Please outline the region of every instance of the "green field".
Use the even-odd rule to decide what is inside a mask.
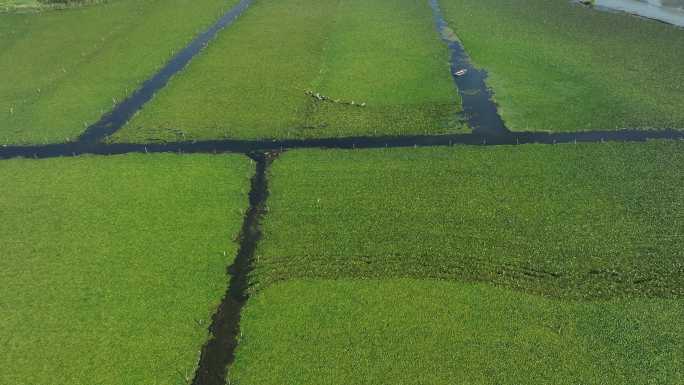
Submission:
[[[449,22],[469,53],[475,65],[489,71],[488,83],[492,88],[502,116],[511,130],[556,131],[607,130],[622,128],[684,128],[684,73],[680,54],[684,51],[684,30],[654,21],[640,20],[628,15],[596,11],[562,0],[440,0],[441,5]]]
[[[123,142],[174,141],[190,139],[236,138],[243,139],[332,137],[372,135],[433,134],[464,131],[462,122],[457,121],[460,102],[449,73],[448,54],[435,29],[430,8],[423,0],[387,0],[376,2],[356,0],[323,0],[314,2],[303,0],[256,0],[239,21],[227,31],[149,104],[113,140]],[[316,100],[306,90],[345,102],[366,103],[366,107]]]
[[[0,11],[20,10],[25,9],[30,9],[39,8],[41,4],[36,0],[0,0]]]
[[[684,141],[630,143],[431,148],[334,151],[308,150],[286,152],[271,168],[269,211],[263,225],[264,236],[258,251],[254,277],[257,287],[292,278],[426,277],[490,282],[533,293],[571,298],[607,298],[615,296],[682,297],[684,265],[683,211],[684,203]]]
[[[0,160],[0,213],[0,243],[3,247],[0,264],[0,384],[186,384],[185,377],[193,378],[200,348],[208,338],[207,331],[211,317],[227,287],[226,269],[237,249],[236,239],[247,204],[247,193],[253,168],[245,157],[233,156],[128,155],[108,157],[84,157],[47,160]]]
[[[176,52],[181,49],[199,33],[218,19],[222,13],[237,2],[232,0],[113,0],[103,4],[52,12],[28,13],[0,13],[0,132],[0,144],[52,143],[73,140],[89,125],[96,121],[161,67]]]
[[[484,385],[557,384],[684,384],[684,144],[675,132],[623,132],[619,129],[684,130],[684,29],[562,0],[435,0],[381,0],[0,0],[0,385],[82,385],[337,384],[473,384]],[[155,75],[171,58],[238,4],[242,13],[178,71],[124,124],[102,125],[107,134],[78,137]],[[476,68],[484,71],[499,113],[511,131],[574,132],[578,135],[533,133],[489,136],[493,127],[472,133],[467,121],[491,121],[469,96],[481,96],[481,75],[452,56],[456,35]],[[385,148],[347,149],[352,144],[386,143]],[[497,145],[515,139],[548,144]],[[612,135],[578,134],[589,130],[613,130]],[[436,146],[450,141],[483,145]],[[603,136],[616,142],[582,143]],[[580,143],[556,144],[576,136]]]
[[[288,151],[277,160],[270,172],[268,208],[251,278],[253,295],[243,313],[237,358],[229,373],[230,384],[301,384],[305,383],[434,384],[457,383],[480,384],[615,384],[634,383],[677,384],[684,380],[684,328],[679,320],[684,317],[682,211],[684,206],[683,143],[662,141],[648,143],[463,147],[335,151],[315,150]]]
[[[291,281],[271,286],[252,299],[243,314],[242,331],[236,362],[230,372],[230,384],[478,384],[681,384],[684,380],[684,323],[684,306],[680,300],[613,300],[605,302],[578,302],[549,299],[485,285],[426,280],[371,280]]]

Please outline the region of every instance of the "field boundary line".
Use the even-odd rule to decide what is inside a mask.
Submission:
[[[628,130],[551,133],[545,132],[511,132],[501,135],[492,135],[472,133],[468,134],[395,136],[332,138],[310,139],[258,140],[217,140],[137,144],[84,143],[80,142],[43,145],[13,146],[0,146],[0,159],[22,158],[51,158],[84,155],[119,155],[131,153],[227,153],[249,154],[257,151],[288,150],[311,148],[330,149],[357,149],[427,147],[461,145],[488,146],[535,144],[591,143],[614,142],[642,142],[661,139],[674,140],[684,140],[684,131],[668,129],[664,130]]]

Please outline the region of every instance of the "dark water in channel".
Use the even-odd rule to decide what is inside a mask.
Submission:
[[[644,17],[661,21],[678,26],[684,27],[684,0],[595,0],[595,6],[600,9],[625,12],[638,15]]]
[[[96,143],[111,135],[124,126],[147,102],[151,100],[155,93],[165,87],[170,79],[177,73],[185,68],[192,59],[223,29],[231,25],[251,4],[252,0],[242,0],[229,10],[214,24],[194,39],[184,48],[167,62],[163,68],[143,83],[141,87],[119,104],[111,111],[103,116],[100,120],[89,127],[79,138],[80,143]]]
[[[436,28],[442,40],[448,47],[450,54],[450,67],[451,75],[461,98],[464,116],[468,122],[468,124],[475,134],[492,135],[505,135],[509,132],[500,116],[491,91],[487,86],[485,81],[487,76],[486,71],[475,68],[472,64],[468,55],[463,46],[445,19],[439,4],[438,0],[429,0]]]

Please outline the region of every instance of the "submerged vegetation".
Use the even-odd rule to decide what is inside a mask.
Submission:
[[[246,158],[237,156],[128,155],[108,157],[85,157],[44,160],[0,160],[0,213],[0,243],[3,247],[0,262],[0,368],[0,384],[184,384],[193,377],[199,349],[206,340],[211,316],[226,289],[226,268],[238,248],[235,242],[247,204],[246,194],[253,169]]]

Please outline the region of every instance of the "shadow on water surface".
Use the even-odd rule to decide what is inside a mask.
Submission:
[[[126,124],[134,114],[142,108],[154,95],[158,91],[167,85],[170,78],[187,66],[190,60],[209,44],[210,40],[214,38],[219,31],[232,24],[251,4],[253,0],[242,0],[227,12],[214,24],[207,30],[198,36],[176,55],[159,71],[151,78],[144,82],[140,88],[122,102],[116,105],[114,109],[103,116],[100,120],[89,127],[79,138],[79,142],[90,143],[96,143],[115,132]]]

